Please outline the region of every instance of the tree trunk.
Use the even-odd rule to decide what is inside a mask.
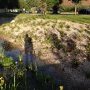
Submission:
[[[77,15],[77,4],[75,4],[75,15]]]
[[[14,90],[16,90],[16,83],[15,85],[16,81],[15,78],[16,80],[15,71],[14,73]]]

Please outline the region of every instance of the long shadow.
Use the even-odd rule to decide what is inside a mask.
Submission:
[[[42,59],[41,61],[40,58],[35,55],[35,52],[32,56],[32,54],[25,55],[28,53],[25,54],[22,54],[22,57],[24,58],[22,58],[25,65],[27,64],[27,58],[28,60],[28,64],[31,64],[33,62],[34,63],[38,63],[37,68],[38,71],[43,73],[47,76],[48,75],[54,79],[56,84],[56,89],[54,90],[58,90],[60,88],[57,88],[61,85],[63,85],[65,89],[66,86],[63,84],[65,83],[63,77],[63,69],[61,68],[61,64],[48,64],[46,65],[41,63]],[[18,49],[11,48],[13,47],[10,45],[10,42],[4,41],[5,42],[7,43],[4,43],[4,45],[5,53],[4,51],[5,56],[10,57],[12,57],[15,62],[18,62],[19,61],[19,57],[17,57],[21,55],[21,51]],[[27,39],[28,37],[26,34],[27,37],[25,39],[26,44],[27,46],[27,41],[26,40],[29,40]],[[26,53],[28,49],[27,48],[26,46]],[[46,89],[49,90],[53,90],[51,89]],[[0,69],[1,71],[3,70],[1,69]],[[36,83],[34,82],[33,82],[34,84]],[[33,79],[32,81],[34,81]],[[30,76],[30,73],[29,74]]]
[[[72,74],[71,76],[70,72],[65,73],[67,72],[65,71],[64,70],[61,66],[61,64],[50,64],[52,65],[47,65],[38,67],[40,71],[42,71],[44,74],[49,75],[54,78],[55,82],[56,82],[56,86],[58,87],[63,86],[64,88],[64,90],[89,90],[90,86],[90,84],[89,82],[87,83],[86,84],[87,80],[86,80],[83,82],[79,81],[81,82],[78,81],[80,80],[76,81],[74,77],[72,79]],[[78,74],[77,78],[79,79],[78,76],[79,76]],[[58,90],[60,89],[55,89]],[[75,70],[74,68],[73,70]]]
[[[64,90],[89,90],[90,86],[89,82],[87,85],[82,84],[84,83],[82,82],[78,83],[80,85],[77,85],[77,82],[76,80],[74,84],[73,82],[75,81],[72,82],[72,78],[70,72],[68,72],[66,71],[72,68],[67,64],[70,64],[70,62],[62,62],[59,64],[41,64],[41,61],[44,61],[40,59],[38,55],[37,57],[35,53],[32,54],[34,55],[27,54],[29,55],[22,54],[23,58],[23,60],[24,64],[28,63],[24,60],[26,60],[25,58],[28,56],[29,61],[28,62],[29,65],[30,63],[34,62],[38,63],[37,68],[38,71],[44,73],[45,75],[49,75],[49,76],[53,77],[53,78],[55,81],[56,85],[56,89],[50,89],[52,88],[48,89],[41,89],[44,90],[59,90],[58,86],[59,87],[61,85],[65,86],[64,87]],[[10,50],[6,52],[5,53],[5,54],[7,57],[11,57],[14,59],[12,60],[19,61],[19,57],[17,56],[21,55],[21,51],[17,49],[13,50]],[[51,39],[55,40],[56,38],[57,42],[55,42],[53,41],[54,44],[57,49],[58,49],[62,48],[60,44],[58,44],[59,42],[58,37],[57,39],[56,35],[52,35],[55,36]],[[34,76],[32,75],[33,76],[29,76],[29,79],[32,81],[28,83],[31,84],[29,85],[33,84],[32,88],[34,88],[35,85],[37,85],[37,80],[35,78],[31,78]],[[28,75],[31,75],[31,72],[27,72]],[[29,60],[31,59],[34,61]],[[29,42],[31,42],[30,39]],[[26,36],[28,37],[27,34]],[[71,69],[74,70],[76,69]],[[35,89],[30,89],[33,90]],[[27,40],[26,38],[25,40]],[[64,67],[65,65],[65,69]],[[0,68],[2,68],[1,66]],[[36,90],[38,90],[37,88]],[[41,90],[40,88],[39,90]],[[27,52],[27,49],[26,50]]]
[[[74,41],[71,39],[67,37],[68,36],[63,33],[61,31],[60,33],[62,36],[61,40],[57,38],[59,37],[56,34],[52,33],[51,32],[50,38],[52,43],[55,49],[56,48],[55,50],[57,50],[57,52],[53,50],[52,51],[52,52],[55,56],[59,57],[60,62],[60,64],[56,64],[46,65],[40,66],[39,68],[42,72],[50,75],[55,79],[58,86],[61,85],[65,86],[64,87],[64,90],[88,90],[90,88],[89,84],[90,86],[90,81],[87,81],[90,79],[86,80],[86,78],[84,83],[84,81],[82,77],[83,77],[83,73],[85,76],[85,74],[80,67],[83,67],[83,64],[87,63],[85,62],[82,63],[78,62],[78,60],[73,55],[75,55],[75,51],[74,53],[75,50],[79,51],[77,53],[78,56],[81,52],[81,51],[77,49],[76,50],[76,45]],[[62,48],[64,54],[66,52],[70,53],[71,57],[73,57],[74,59],[71,58],[71,59],[69,62],[68,58],[62,59],[64,58],[60,58],[61,57],[60,53],[63,53],[58,50],[61,50]],[[65,43],[66,41],[67,45],[66,46],[61,42],[65,42],[64,41],[63,39],[66,39]],[[77,78],[80,76],[78,75],[82,75],[80,77],[82,78]],[[66,56],[68,55],[64,56],[64,57],[68,57]],[[78,80],[80,79],[81,81]],[[75,74],[75,78],[74,76]],[[72,53],[73,51],[73,54]],[[75,59],[75,62],[74,60]]]
[[[38,66],[37,64],[37,69],[38,71],[43,73],[44,75],[52,77],[55,81],[56,87],[55,89],[51,89],[51,88],[45,90],[58,90],[59,90],[59,86],[63,86],[64,88],[64,90],[88,90],[90,84],[89,83],[85,86],[83,86],[84,83],[83,82],[80,84],[81,83],[77,84],[75,80],[75,82],[71,80],[73,79],[71,79],[72,77],[69,72],[65,73],[66,71],[63,70],[65,69],[61,66],[64,64],[48,64],[46,65],[40,65]],[[38,82],[37,81],[31,73],[32,72],[27,72],[27,74],[28,76],[29,74],[28,79],[32,80],[28,83],[33,86],[31,87],[34,88],[38,86]],[[16,55],[14,54],[10,56],[11,58],[11,56],[14,57],[15,61],[16,59],[16,57],[18,62],[19,58],[17,56],[20,54],[17,52],[16,51]],[[33,60],[37,59],[38,57],[35,55],[33,55]],[[74,83],[75,84],[76,83],[75,87],[73,84]],[[68,62],[65,64],[68,65]],[[10,57],[8,55],[6,56]],[[8,54],[10,55],[10,53]],[[32,90],[34,90],[33,88]],[[36,90],[38,90],[37,88]],[[42,89],[44,90],[46,89]]]

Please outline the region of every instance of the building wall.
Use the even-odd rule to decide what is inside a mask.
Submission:
[[[90,0],[85,0],[81,1],[82,5],[85,5],[90,6]]]
[[[72,0],[63,0],[63,4],[61,5],[69,6],[73,6],[74,4],[73,5]],[[90,0],[82,0],[80,4],[86,6],[90,6]]]

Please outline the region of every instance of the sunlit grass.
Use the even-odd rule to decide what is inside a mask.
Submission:
[[[24,14],[20,14],[17,16],[19,21],[22,22],[22,20],[26,20],[24,21],[36,19],[38,18],[43,19],[51,19],[62,20],[66,20],[74,22],[83,23],[90,23],[90,15],[48,15],[48,14],[44,16],[45,15],[38,15]]]

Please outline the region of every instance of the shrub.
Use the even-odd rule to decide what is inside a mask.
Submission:
[[[90,79],[90,62],[86,61],[87,62],[84,62],[82,66],[82,70],[84,74],[87,79]]]
[[[68,39],[67,42],[67,51],[70,52],[76,49],[76,42],[72,39]]]
[[[68,25],[64,26],[68,29],[71,27]]]
[[[63,12],[73,12],[74,10],[74,6],[66,6],[62,5],[60,8],[60,11]]]
[[[1,62],[3,66],[7,66],[6,67],[11,65],[12,63],[13,65],[13,61],[12,58],[9,58],[4,56],[2,62]]]
[[[87,60],[90,61],[90,43],[88,43],[86,47],[87,56]]]
[[[66,36],[66,33],[63,31],[59,31],[61,36],[62,37]]]
[[[13,46],[10,42],[4,41],[4,43],[2,45],[4,49],[4,50],[9,51],[7,50],[12,50]]]
[[[74,6],[66,6],[62,5],[60,8],[60,11],[63,12],[74,12],[75,8]],[[90,7],[88,6],[78,5],[77,7],[77,11],[81,9],[86,9]]]
[[[73,68],[77,68],[79,66],[80,62],[76,59],[74,59],[74,61],[73,59],[71,63]]]
[[[90,80],[90,72],[85,72],[86,79],[87,78],[89,78]]]
[[[31,10],[32,13],[35,14],[37,13],[36,7],[32,7]]]
[[[57,48],[59,51],[62,47],[63,49],[63,46],[60,40],[59,38],[58,40],[58,36],[55,34],[51,34],[52,42],[52,43],[56,49]]]

